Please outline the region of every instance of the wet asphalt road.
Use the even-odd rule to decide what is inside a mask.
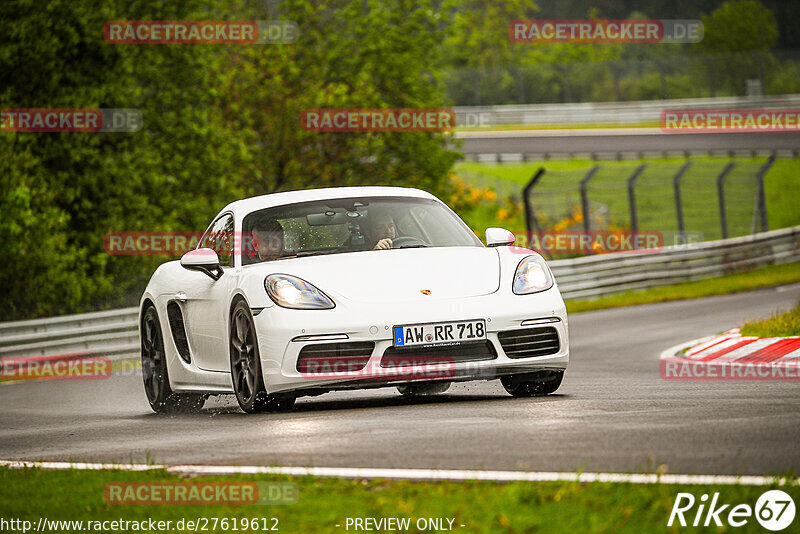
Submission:
[[[474,469],[642,472],[663,464],[670,473],[705,474],[782,474],[800,471],[800,382],[669,382],[659,378],[659,354],[671,345],[738,326],[742,321],[792,307],[800,298],[800,285],[724,296],[570,315],[571,363],[559,392],[545,398],[517,399],[508,396],[497,381],[454,385],[445,395],[407,402],[393,388],[358,392],[339,392],[299,400],[293,412],[248,416],[241,412],[230,397],[211,398],[199,414],[153,415],[146,401],[138,372],[95,381],[67,380],[0,385],[0,458],[130,462],[148,459],[157,463]]]

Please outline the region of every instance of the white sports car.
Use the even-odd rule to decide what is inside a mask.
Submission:
[[[392,187],[346,187],[277,193],[236,201],[220,211],[193,251],[158,267],[141,297],[139,326],[145,391],[153,411],[163,411],[179,405],[200,405],[209,394],[234,394],[244,412],[288,409],[298,396],[321,394],[333,390],[396,386],[405,396],[444,392],[453,381],[500,379],[507,392],[517,397],[550,394],[559,387],[569,360],[567,310],[545,259],[532,250],[512,247],[514,235],[505,229],[486,229],[487,248],[449,207],[429,193],[416,189]]]

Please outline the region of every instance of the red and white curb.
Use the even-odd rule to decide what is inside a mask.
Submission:
[[[692,340],[670,348],[662,353],[660,366],[662,378],[673,380],[800,380],[800,337],[785,337],[763,338],[751,336],[743,336],[737,328],[718,335]]]
[[[15,469],[36,468],[50,470],[110,470],[133,471],[165,470],[171,474],[208,476],[227,475],[280,475],[326,477],[356,479],[435,480],[466,481],[535,482],[626,483],[637,484],[710,485],[739,485],[756,486],[794,484],[800,483],[800,479],[788,477],[777,477],[753,475],[714,475],[656,474],[541,472],[418,469],[326,467],[260,466],[121,464],[8,460],[0,460],[0,467]]]

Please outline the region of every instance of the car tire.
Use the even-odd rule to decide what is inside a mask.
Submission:
[[[397,389],[401,395],[408,397],[425,396],[441,394],[447,391],[451,387],[451,382],[429,382],[425,383],[420,383],[404,384],[397,386]]]
[[[563,370],[555,371],[544,371],[506,376],[501,378],[501,382],[506,391],[514,397],[530,397],[547,395],[556,391],[561,384],[564,374]]]
[[[195,411],[201,409],[207,396],[203,394],[173,392],[170,386],[163,336],[155,307],[151,305],[145,309],[142,319],[140,343],[143,381],[146,395],[152,410],[157,413],[184,411]]]
[[[266,390],[261,369],[260,356],[254,323],[248,304],[243,300],[239,300],[235,305],[232,311],[229,338],[231,373],[233,388],[238,404],[245,413],[274,412],[283,411],[291,409],[295,403],[296,397],[290,394],[277,394],[269,395]]]

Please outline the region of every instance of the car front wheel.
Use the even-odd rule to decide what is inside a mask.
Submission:
[[[240,300],[235,306],[231,317],[230,334],[230,357],[232,381],[234,392],[241,409],[247,413],[255,413],[267,411],[279,411],[291,409],[295,401],[295,397],[287,394],[267,394],[262,375],[256,334],[252,316],[246,302]]]
[[[515,397],[526,397],[541,396],[553,393],[559,388],[563,379],[564,371],[559,369],[558,371],[540,371],[532,373],[526,373],[506,376],[501,378],[501,383],[508,393]]]

